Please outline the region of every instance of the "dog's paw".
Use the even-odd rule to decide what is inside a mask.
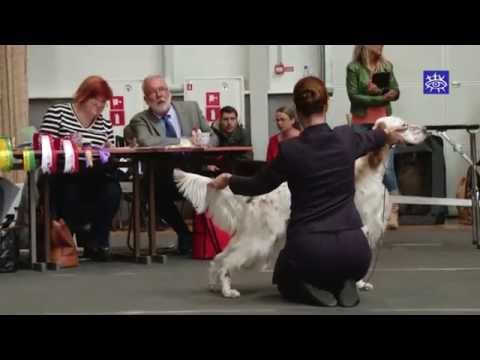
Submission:
[[[264,264],[260,269],[260,272],[273,272],[273,268],[272,265],[268,264]]]
[[[356,285],[358,289],[364,291],[368,291],[373,290],[374,287],[371,283],[367,282],[363,281],[365,280],[361,280],[357,282]]]
[[[223,296],[227,298],[236,298],[240,297],[240,292],[234,289],[231,289],[227,290],[223,289],[222,292]]]
[[[367,237],[368,239],[369,233],[368,228],[365,224],[361,229],[363,232],[366,238]]]

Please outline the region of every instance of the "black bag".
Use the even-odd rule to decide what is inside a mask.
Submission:
[[[398,182],[399,190],[402,195],[415,196],[435,197],[446,198],[446,169],[442,138],[437,136],[430,136],[423,143],[416,145],[400,145],[395,147],[395,166]],[[413,205],[401,204],[399,211],[399,221],[401,225],[424,225],[443,224],[448,213],[448,207],[444,206],[435,206]]]
[[[11,229],[0,230],[0,273],[17,272],[18,262],[19,252],[16,241],[15,232]]]

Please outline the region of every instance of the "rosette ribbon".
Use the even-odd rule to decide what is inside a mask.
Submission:
[[[0,170],[4,171],[8,171],[12,169],[14,160],[11,140],[7,137],[0,137]]]
[[[77,146],[74,146],[72,140],[68,139],[63,139],[62,142],[64,152],[65,160],[64,169],[64,173],[75,173],[79,171],[79,164]]]
[[[28,172],[34,170],[36,167],[36,163],[35,154],[33,150],[31,149],[24,149],[23,152],[23,166],[24,170]]]
[[[45,134],[39,134],[40,142],[40,146],[42,153],[41,168],[43,173],[49,173],[47,174],[55,173],[57,169],[57,152],[53,145],[53,139],[51,135]]]

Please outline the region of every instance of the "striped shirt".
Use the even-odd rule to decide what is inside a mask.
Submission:
[[[56,137],[60,138],[77,133],[81,134],[82,142],[84,144],[89,144],[93,147],[103,147],[108,140],[112,144],[114,144],[114,136],[111,122],[100,115],[97,118],[90,127],[86,128],[80,123],[71,103],[66,104],[59,104],[51,106],[44,115],[42,124],[40,128],[40,132],[50,134]]]

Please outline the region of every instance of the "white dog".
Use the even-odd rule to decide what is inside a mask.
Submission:
[[[287,225],[290,214],[290,193],[287,183],[283,183],[275,190],[267,194],[254,197],[247,197],[233,194],[229,188],[219,191],[212,189],[206,185],[213,179],[175,169],[174,177],[179,189],[193,205],[197,213],[207,213],[214,223],[232,236],[226,248],[214,258],[210,264],[209,277],[210,288],[214,290],[220,281],[223,297],[237,297],[241,294],[231,287],[231,272],[244,268],[255,268],[260,270],[272,267],[285,243]],[[359,159],[355,162],[355,183],[356,191],[354,200],[364,225],[363,229],[373,253],[370,269],[364,279],[357,283],[357,287],[368,291],[374,287],[368,282],[375,264],[378,244],[385,230],[391,207],[388,193],[383,184],[383,178],[385,171],[389,148],[386,146]],[[378,120],[375,125],[386,128],[403,127],[402,136],[405,143],[418,144],[425,140],[426,134],[422,127],[409,125],[398,117],[385,117]]]

